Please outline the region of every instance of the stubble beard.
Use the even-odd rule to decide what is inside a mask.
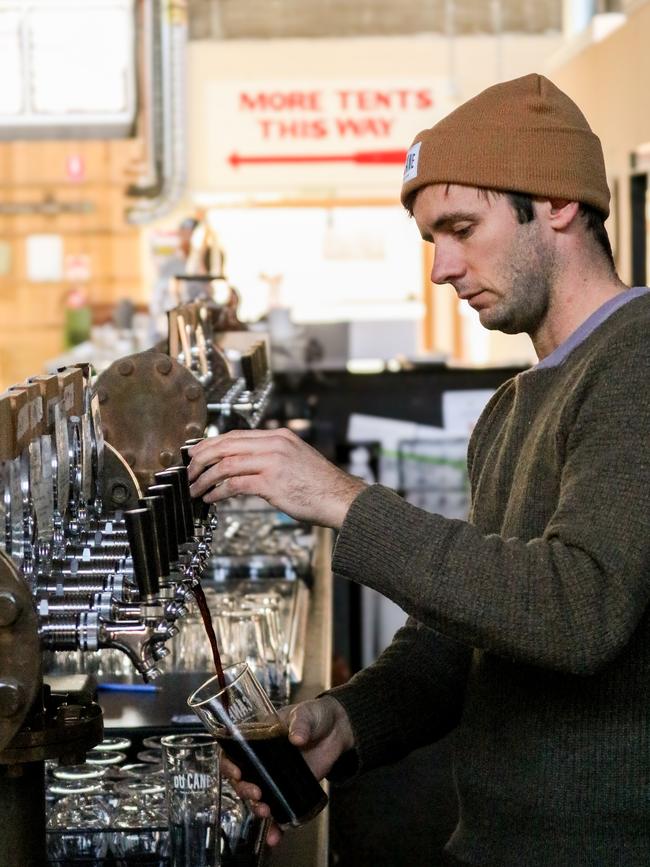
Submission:
[[[538,332],[549,310],[556,271],[556,256],[547,243],[542,239],[538,224],[534,221],[519,226],[511,249],[503,259],[503,276],[500,282],[502,293],[496,304],[480,312],[480,320],[483,326],[490,330],[498,330],[508,334],[525,333],[531,335]]]

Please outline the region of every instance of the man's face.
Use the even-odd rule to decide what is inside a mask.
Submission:
[[[486,195],[477,188],[458,185],[437,184],[425,187],[416,195],[413,213],[422,237],[436,245],[431,279],[436,284],[453,284],[459,297],[478,311],[483,327],[508,333],[525,332],[533,336],[544,322],[550,304],[556,264],[554,251],[539,218],[521,225],[513,208],[506,196]]]

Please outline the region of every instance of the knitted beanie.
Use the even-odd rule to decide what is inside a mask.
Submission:
[[[544,76],[532,74],[492,86],[463,104],[432,127],[419,133],[407,153],[401,197],[402,203],[415,191],[430,184],[450,183],[566,199],[591,205],[606,217],[609,213],[609,192],[600,140],[591,130],[583,114],[573,101]]]

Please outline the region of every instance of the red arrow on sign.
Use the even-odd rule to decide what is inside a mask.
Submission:
[[[406,150],[395,150],[391,151],[368,151],[349,154],[291,155],[241,155],[233,152],[228,159],[233,168],[237,168],[243,164],[270,164],[351,162],[358,164],[403,164],[406,157]]]

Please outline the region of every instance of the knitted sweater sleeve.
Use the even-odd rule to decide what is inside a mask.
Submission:
[[[530,540],[483,533],[473,524],[423,512],[379,484],[365,489],[352,504],[338,538],[333,561],[334,572],[380,591],[421,622],[460,642],[522,662],[575,674],[592,675],[617,656],[627,644],[646,607],[650,594],[650,534],[647,523],[650,506],[650,346],[625,359],[626,346],[609,353],[585,400],[578,405],[560,448],[564,450],[558,500],[543,533]]]
[[[365,771],[382,764],[396,761],[418,747],[443,737],[457,725],[461,712],[471,654],[469,648],[445,637],[410,618],[405,626],[397,632],[391,644],[374,663],[361,671],[345,684],[329,691],[345,708],[355,736],[357,763],[344,762],[339,770],[336,765],[329,777],[337,783],[350,776],[349,771]]]

